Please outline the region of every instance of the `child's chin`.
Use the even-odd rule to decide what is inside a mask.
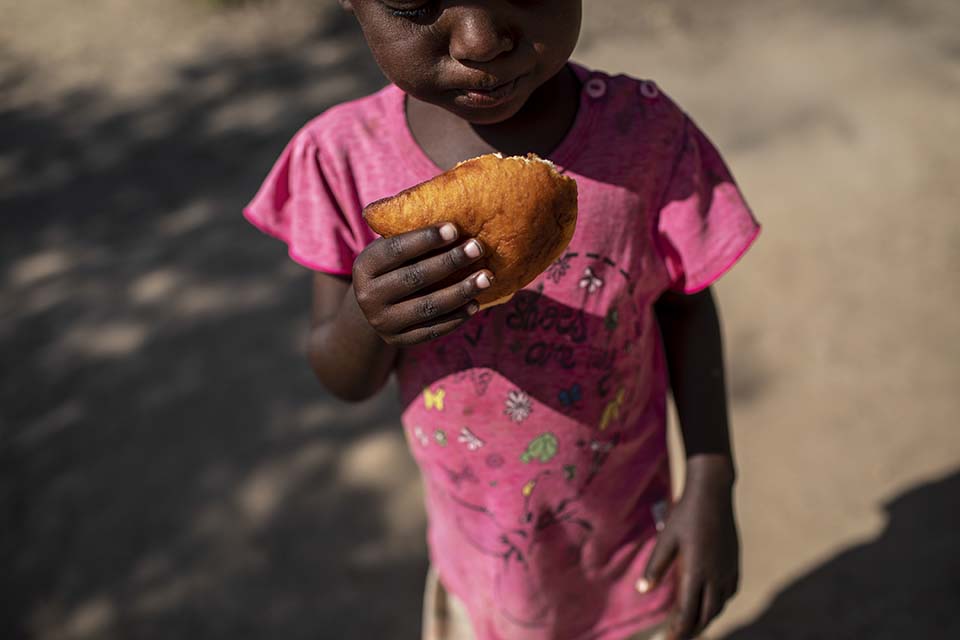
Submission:
[[[486,126],[500,124],[512,118],[520,111],[523,106],[522,102],[517,101],[516,104],[506,104],[490,108],[471,108],[454,105],[447,107],[453,114],[470,123],[475,125]]]

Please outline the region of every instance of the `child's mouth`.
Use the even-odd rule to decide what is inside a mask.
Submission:
[[[499,106],[508,102],[514,97],[521,76],[511,81],[489,88],[470,88],[458,90],[455,100],[459,105],[475,108],[490,108]]]

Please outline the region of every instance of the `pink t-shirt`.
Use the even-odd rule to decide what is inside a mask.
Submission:
[[[430,557],[447,589],[466,602],[478,640],[614,640],[661,622],[674,600],[673,576],[647,595],[635,591],[671,497],[665,432],[668,379],[653,303],[667,290],[694,293],[710,285],[744,253],[760,230],[716,149],[685,114],[651,82],[574,67],[583,85],[576,123],[550,159],[579,184],[579,221],[568,251],[508,304],[485,310],[452,335],[403,351],[397,370],[403,408],[403,428],[424,480]],[[287,242],[291,258],[310,268],[332,274],[348,274],[357,254],[376,237],[362,220],[362,207],[441,173],[415,142],[406,123],[402,90],[390,85],[374,95],[330,109],[295,135],[244,214],[258,228]]]

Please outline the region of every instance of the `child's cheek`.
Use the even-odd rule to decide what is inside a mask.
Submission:
[[[436,34],[426,27],[414,24],[405,24],[392,17],[369,17],[370,9],[356,12],[366,40],[376,62],[386,77],[406,93],[422,99],[436,91],[437,75],[443,64],[444,57],[442,44]]]

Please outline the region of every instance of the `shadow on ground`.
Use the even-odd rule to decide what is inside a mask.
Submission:
[[[95,87],[63,96],[57,104],[0,105],[3,187],[0,196],[5,231],[0,238],[0,348],[5,370],[0,395],[0,548],[0,635],[4,638],[363,638],[416,636],[426,563],[421,515],[413,513],[400,533],[384,497],[383,478],[359,479],[344,451],[366,457],[401,444],[392,394],[348,411],[323,394],[310,375],[301,349],[308,309],[309,275],[289,261],[279,243],[261,237],[238,214],[288,139],[301,124],[331,104],[373,91],[383,83],[348,15],[335,11],[322,17],[308,40],[246,55],[215,55],[180,70],[180,83],[148,103],[126,108]],[[28,61],[5,61],[0,86],[8,91],[39,73]],[[320,40],[336,53],[327,64],[305,61],[301,50]],[[400,456],[397,472],[409,475],[412,464]],[[252,127],[243,109],[262,111]]]
[[[956,613],[960,599],[960,477],[960,472],[914,488],[892,500],[885,506],[889,522],[878,538],[845,551],[796,580],[777,594],[770,605],[755,621],[728,634],[723,640],[863,640],[899,640],[910,638],[929,640],[946,640],[960,637],[960,617]]]

